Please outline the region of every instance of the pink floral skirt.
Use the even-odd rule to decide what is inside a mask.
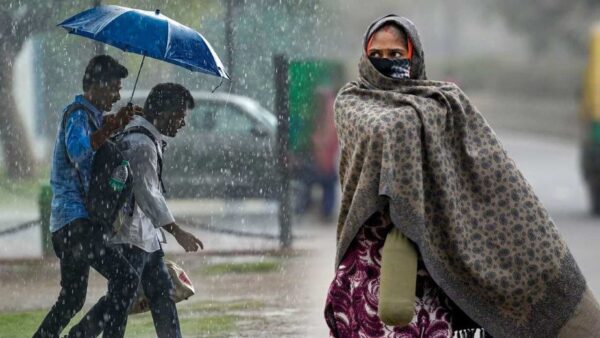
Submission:
[[[422,262],[418,264],[416,297],[414,315],[411,323],[403,327],[386,326],[378,316],[378,294],[380,278],[381,252],[387,234],[393,226],[388,217],[383,214],[379,213],[369,219],[359,232],[348,250],[337,271],[334,279],[330,287],[326,303],[325,314],[331,337],[340,338],[442,338],[453,337],[452,317],[452,306],[449,299],[430,277]]]

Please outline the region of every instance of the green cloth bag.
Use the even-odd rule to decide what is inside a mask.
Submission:
[[[388,234],[381,252],[382,259],[380,277],[379,299],[378,314],[380,318],[386,325],[403,327],[407,325],[411,322],[414,315],[416,292],[417,268],[417,252],[413,245],[397,228],[393,228]]]

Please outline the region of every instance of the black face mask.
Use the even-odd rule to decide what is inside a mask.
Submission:
[[[375,68],[382,74],[388,77],[396,79],[410,78],[410,59],[388,59],[384,58],[370,57],[369,59]]]

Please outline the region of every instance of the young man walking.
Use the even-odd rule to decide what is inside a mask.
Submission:
[[[128,75],[128,70],[108,55],[100,55],[91,59],[86,68],[83,80],[83,95],[76,96],[74,102],[66,108],[56,138],[52,162],[51,183],[53,194],[50,225],[53,247],[60,261],[61,289],[58,299],[39,327],[34,337],[57,337],[77,312],[81,310],[85,301],[89,271],[91,266],[108,280],[108,291],[78,324],[70,330],[69,337],[95,337],[104,330],[104,337],[124,337],[127,314],[139,282],[137,273],[120,253],[109,245],[102,231],[102,227],[91,222],[86,209],[85,198],[89,185],[92,161],[95,152],[110,136],[128,123],[134,115],[136,108],[122,107],[115,116],[103,119],[103,112],[110,111],[114,103],[120,99],[121,80]]]
[[[123,212],[121,220],[121,227],[112,241],[137,271],[141,278],[141,286],[149,302],[157,337],[162,338],[180,338],[181,334],[177,312],[173,298],[174,288],[163,258],[164,254],[160,242],[160,228],[167,230],[187,252],[204,248],[202,242],[190,233],[180,228],[176,223],[165,201],[161,177],[162,169],[162,158],[165,142],[162,136],[175,137],[179,129],[185,126],[186,111],[194,107],[194,101],[189,91],[179,84],[164,83],[156,86],[152,89],[144,105],[144,116],[136,116],[126,128],[120,141],[124,148],[124,155],[128,160],[134,177],[133,198]]]

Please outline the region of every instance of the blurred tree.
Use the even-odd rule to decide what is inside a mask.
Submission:
[[[13,96],[13,71],[14,61],[26,41],[33,33],[46,29],[56,0],[40,2],[31,2],[27,3],[19,1],[1,0],[0,5],[0,120],[0,140],[2,147],[7,174],[12,178],[22,178],[32,176],[34,167],[34,160],[32,148],[27,136],[23,122],[18,115],[15,100]]]
[[[499,10],[511,27],[528,35],[532,44],[533,50],[537,52],[542,52],[555,43],[565,43],[574,53],[584,53],[587,49],[587,41],[590,25],[600,19],[600,0],[575,0],[571,1],[557,0],[524,1],[516,0],[490,1],[490,5]]]

